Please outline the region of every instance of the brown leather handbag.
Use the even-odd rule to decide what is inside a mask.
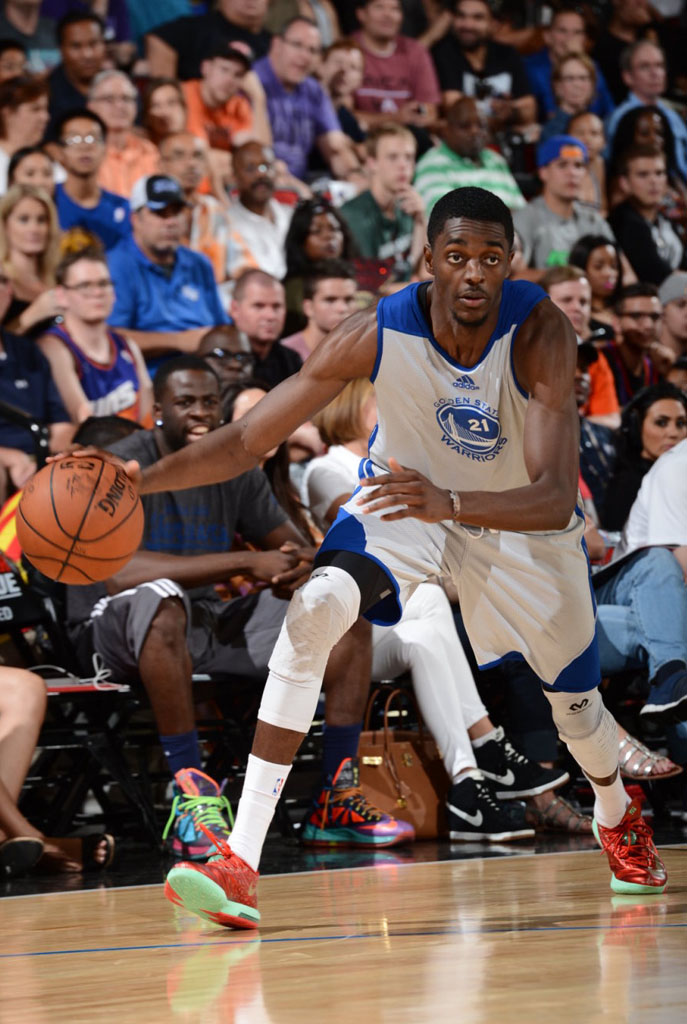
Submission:
[[[385,688],[377,690],[370,696],[359,746],[360,781],[367,797],[377,806],[388,814],[413,824],[418,839],[433,838],[446,834],[446,801],[449,785],[449,779],[436,743],[425,727],[413,695],[407,691],[396,689],[389,691]],[[418,730],[394,728],[389,721],[391,707],[404,700],[410,703],[417,715]],[[386,696],[383,729],[370,730],[370,720],[375,701]]]

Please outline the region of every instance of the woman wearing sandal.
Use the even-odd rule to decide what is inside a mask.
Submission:
[[[46,708],[46,690],[44,680],[34,673],[21,669],[2,666],[0,670],[0,877],[13,877],[36,869],[45,873],[72,872],[105,868],[111,864],[114,854],[115,843],[113,837],[107,834],[62,838],[47,838],[23,816],[16,805],[31,762]]]

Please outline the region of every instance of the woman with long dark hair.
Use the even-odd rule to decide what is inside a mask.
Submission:
[[[327,200],[321,197],[315,197],[311,199],[302,200],[296,205],[285,241],[287,271],[284,281],[286,292],[287,316],[284,334],[289,335],[301,330],[306,325],[306,319],[302,311],[303,295],[303,278],[313,265],[323,260],[334,259],[352,260],[354,254],[354,242],[347,224],[337,209]]]
[[[665,381],[643,389],[624,408],[616,440],[617,460],[606,491],[606,499],[600,512],[601,525],[606,529],[615,531],[623,528],[644,477],[659,457],[687,436],[687,396],[675,385]]]
[[[584,272],[590,284],[592,296],[592,317],[590,321],[590,329],[595,340],[603,339],[614,336],[613,325],[613,310],[616,299],[623,284],[623,268],[620,250],[616,243],[601,235],[584,235],[576,242],[569,254],[568,261],[569,265],[578,267]]]

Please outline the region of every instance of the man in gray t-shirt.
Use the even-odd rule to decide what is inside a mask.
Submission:
[[[173,852],[198,859],[212,853],[212,845],[198,825],[200,819],[219,839],[227,839],[229,826],[221,820],[227,808],[216,783],[202,772],[194,717],[191,672],[236,676],[261,687],[267,677],[267,663],[285,615],[289,600],[275,596],[269,586],[275,577],[296,567],[299,555],[279,550],[287,541],[301,549],[306,542],[275,499],[264,473],[256,467],[234,480],[183,491],[144,495],[145,528],[141,547],[123,569],[106,583],[67,588],[68,630],[84,668],[96,651],[117,681],[141,680],[151,703],[161,742],[177,787],[170,823]],[[220,424],[220,384],[213,370],[199,357],[185,356],[162,365],[155,378],[155,429],[136,432],[109,447],[117,456],[148,466],[172,451],[197,441]],[[224,601],[215,588],[237,576],[243,576],[250,592]],[[238,534],[245,544],[234,544]]]
[[[587,149],[581,141],[572,136],[556,134],[539,145],[537,151],[538,172],[543,184],[542,194],[514,214],[514,226],[522,242],[524,262],[532,269],[527,275],[532,280],[539,280],[546,268],[567,263],[570,251],[579,238],[587,234],[603,235],[613,241],[613,233],[607,222],[596,210],[578,201],[588,159]]]

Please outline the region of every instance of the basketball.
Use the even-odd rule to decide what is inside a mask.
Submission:
[[[16,520],[17,536],[25,556],[38,570],[50,578],[63,583],[84,585],[107,579],[123,567],[140,544],[144,520],[141,500],[123,469],[96,457],[66,458],[45,466],[27,483],[18,506]]]

